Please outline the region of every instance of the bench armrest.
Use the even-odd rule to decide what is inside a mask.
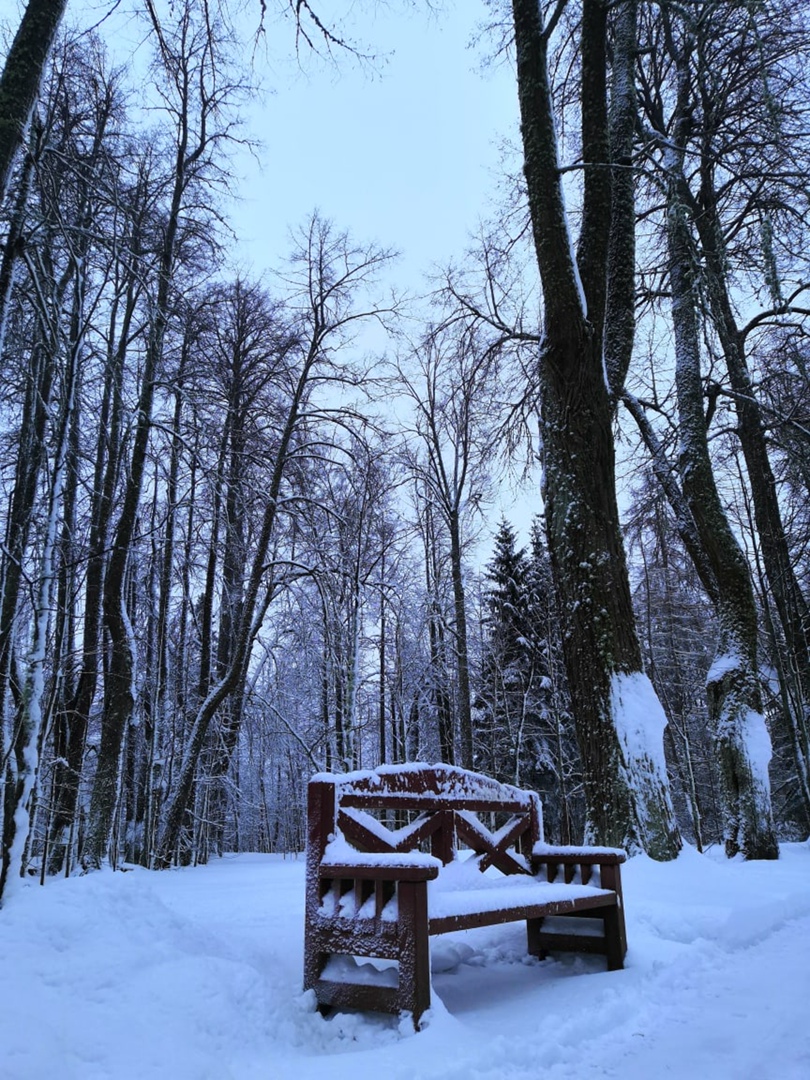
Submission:
[[[338,860],[325,859],[319,866],[319,876],[323,878],[336,878],[377,881],[402,881],[413,882],[433,880],[437,877],[442,864],[439,859],[419,853],[388,854],[376,853],[362,854],[358,853],[356,857],[342,857]]]
[[[567,883],[573,883],[577,878],[577,873],[582,884],[592,883],[594,868],[598,868],[600,886],[615,891],[620,899],[622,894],[620,865],[626,861],[626,853],[618,848],[575,846],[552,846],[541,842],[534,845],[530,857],[531,873],[538,876],[544,866],[548,882],[554,882],[562,869],[562,879]]]
[[[626,861],[626,852],[622,849],[617,848],[580,846],[554,846],[539,842],[532,847],[531,858],[533,864],[554,863],[565,865],[587,864],[592,865],[618,865]]]

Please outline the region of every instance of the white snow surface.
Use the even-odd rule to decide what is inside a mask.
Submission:
[[[379,868],[379,867],[440,869],[442,865],[441,860],[433,856],[419,852],[395,853],[378,853],[360,852],[349,844],[342,835],[332,836],[325,849],[322,864],[327,870],[330,866],[348,866],[360,868]]]
[[[726,673],[739,667],[742,662],[738,653],[721,653],[715,657],[709,670],[706,677],[706,683],[709,685],[714,682],[718,682],[724,677]]]
[[[415,1035],[408,1019],[370,1014],[338,1014],[325,1021],[315,1010],[312,996],[301,991],[304,858],[249,855],[227,857],[200,868],[153,873],[138,869],[25,885],[0,912],[0,1077],[4,1080],[314,1080],[385,1076],[387,1080],[554,1080],[562,1078],[804,1080],[810,1075],[810,844],[787,844],[778,862],[726,861],[718,850],[703,856],[687,848],[674,863],[660,864],[638,855],[623,866],[629,946],[625,971],[607,973],[601,957],[568,956],[540,961],[526,957],[524,927],[513,924],[433,938],[434,1002],[424,1030]]]

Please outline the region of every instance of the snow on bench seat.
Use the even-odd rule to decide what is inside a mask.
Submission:
[[[557,884],[515,876],[505,878],[500,882],[471,888],[457,889],[443,889],[439,881],[428,886],[428,910],[431,927],[437,920],[468,915],[479,912],[494,912],[553,905],[572,907],[585,898],[593,898],[596,907],[608,900],[613,894],[608,890],[588,886]]]

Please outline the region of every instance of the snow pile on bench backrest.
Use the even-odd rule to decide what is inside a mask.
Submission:
[[[433,797],[496,803],[517,803],[528,810],[536,796],[512,785],[501,783],[487,776],[444,763],[430,765],[419,761],[397,765],[383,765],[374,770],[363,770],[342,774],[319,773],[312,779],[316,781],[331,783],[336,786],[338,800],[345,795],[401,795]]]

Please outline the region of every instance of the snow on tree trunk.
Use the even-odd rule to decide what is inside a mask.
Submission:
[[[58,26],[66,6],[66,0],[28,0],[25,12],[6,58],[0,81],[0,201],[5,196],[9,179],[17,152],[23,140],[33,109],[43,73]]]
[[[613,677],[611,689],[612,711],[628,781],[640,786],[642,793],[639,803],[640,810],[638,821],[642,846],[646,851],[662,825],[656,818],[643,818],[642,813],[658,806],[660,800],[665,800],[668,815],[674,816],[668,790],[660,791],[660,777],[667,774],[663,747],[664,733],[668,719],[647,675],[640,671],[629,674],[616,673]]]
[[[778,850],[771,810],[771,796],[768,769],[772,754],[770,738],[761,709],[758,705],[759,689],[758,681],[747,672],[740,654],[732,652],[716,658],[707,676],[707,693],[714,738],[719,756],[725,849],[729,857],[741,853],[748,859],[778,858]]]

